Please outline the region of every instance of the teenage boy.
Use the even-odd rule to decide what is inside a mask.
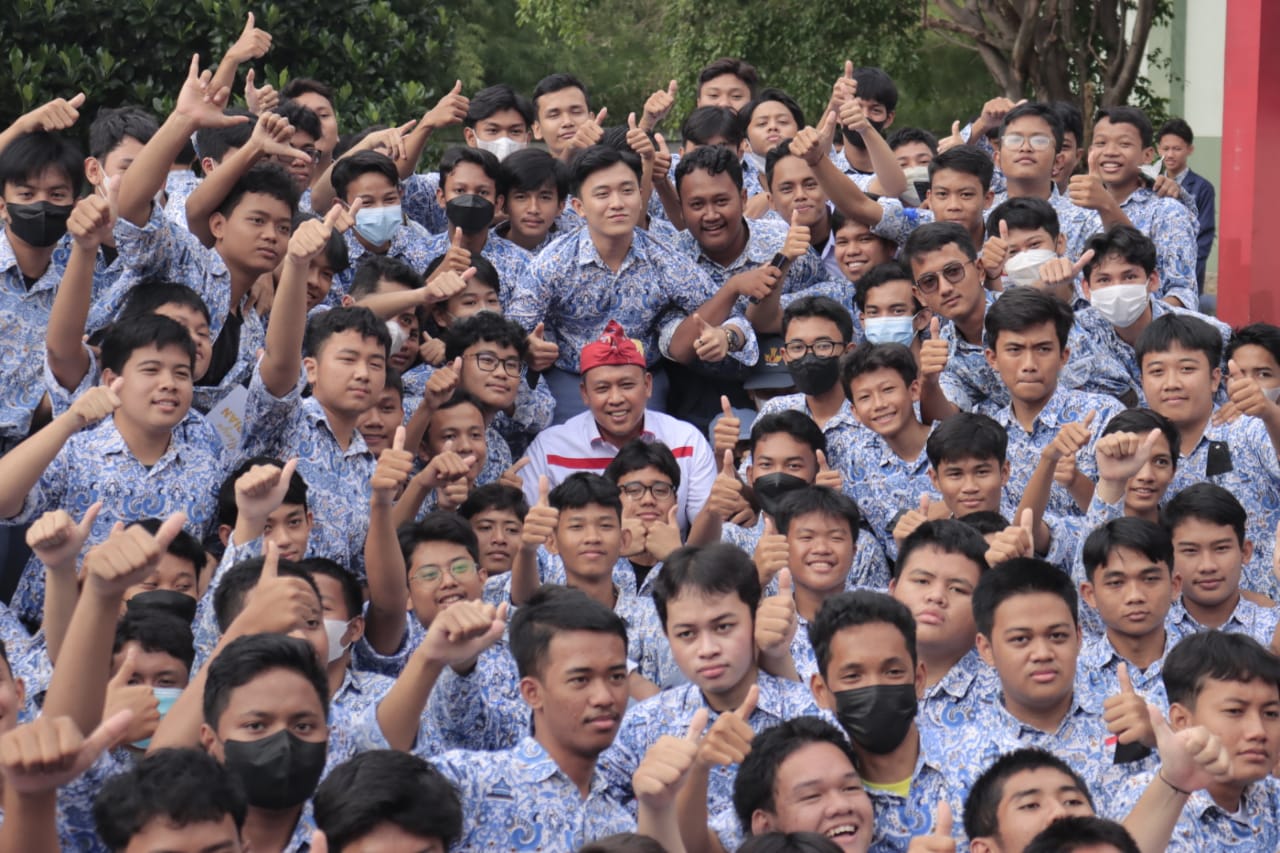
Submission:
[[[733,779],[752,734],[797,716],[818,713],[806,686],[758,670],[755,643],[755,614],[762,590],[751,558],[734,546],[721,543],[707,546],[682,548],[668,558],[653,587],[654,600],[673,655],[689,683],[672,687],[630,708],[611,747],[600,757],[600,767],[615,798],[626,805],[635,802],[631,779],[645,753],[665,735],[684,736],[696,718],[707,714],[712,725],[705,737],[708,742],[726,737],[739,743],[737,756],[709,747],[699,752],[682,796],[714,815],[731,808]]]
[[[1227,360],[1235,360],[1242,374],[1253,379],[1271,396],[1277,396],[1276,387],[1280,387],[1280,327],[1259,321],[1234,330],[1226,351]]]
[[[569,175],[566,165],[541,149],[522,149],[501,160],[507,192],[506,201],[507,220],[494,227],[494,235],[507,240],[531,253],[538,253],[552,241],[562,235],[555,223],[565,209],[569,191]]]
[[[903,543],[894,566],[895,575],[889,585],[889,593],[909,609],[915,622],[919,658],[924,668],[925,682],[920,698],[919,723],[922,727],[955,728],[976,715],[980,701],[997,689],[994,671],[976,652],[976,627],[972,606],[973,592],[988,567],[986,556],[988,546],[982,535],[964,522],[946,519],[922,523]]]
[[[898,343],[909,348],[914,358],[918,356],[922,341],[921,334],[927,328],[930,317],[913,293],[914,280],[909,269],[897,261],[890,261],[867,268],[856,281],[854,299],[858,312],[858,323],[866,341],[873,344]]]
[[[362,415],[375,405],[384,387],[390,337],[386,327],[365,308],[336,308],[305,319],[305,274],[312,259],[323,251],[342,209],[336,205],[323,222],[314,220],[303,223],[290,241],[273,308],[273,320],[266,341],[266,352],[253,372],[246,409],[240,456],[271,455],[283,458],[299,455],[298,470],[311,488],[311,508],[316,521],[310,545],[316,554],[332,558],[362,577],[364,537],[368,527],[368,481],[376,463],[355,425]],[[301,391],[309,383],[313,394],[303,400]]]
[[[846,592],[828,599],[808,630],[820,667],[809,682],[819,706],[834,714],[848,734],[862,782],[871,799],[876,815],[872,844],[875,849],[905,850],[913,837],[925,833],[920,815],[933,815],[943,801],[958,810],[961,798],[949,788],[944,770],[945,754],[926,752],[917,726],[918,700],[925,690],[926,668],[917,656],[916,625],[907,606],[878,591]]]
[[[875,268],[891,263],[897,251],[897,245],[875,234],[864,224],[847,217],[837,209],[831,213],[835,244],[833,252],[844,278],[855,285],[854,303],[858,304],[857,284],[865,275],[869,275]],[[854,319],[861,330],[864,309],[860,306]],[[909,275],[905,279],[911,281]]]
[[[1198,307],[1196,245],[1197,219],[1179,199],[1159,196],[1146,186],[1142,167],[1152,161],[1154,155],[1152,126],[1147,116],[1138,108],[1121,105],[1101,109],[1094,123],[1091,146],[1088,155],[1091,174],[1074,178],[1072,183],[1077,186],[1090,184],[1097,174],[1125,217],[1155,243],[1162,275],[1160,299],[1194,310]],[[1072,199],[1081,197],[1078,190]]]
[[[1109,717],[1129,712],[1145,712],[1145,702],[1151,702],[1166,711],[1167,703],[1161,678],[1163,662],[1178,639],[1166,629],[1166,619],[1183,589],[1183,575],[1175,573],[1173,547],[1168,530],[1141,518],[1118,518],[1107,522],[1090,533],[1083,546],[1083,563],[1088,580],[1080,584],[1082,598],[1097,612],[1106,631],[1086,639],[1080,655],[1081,670],[1095,694],[1113,697]],[[1134,703],[1134,695],[1140,696],[1140,704]]]
[[[665,312],[674,308],[688,316],[673,333],[668,352],[674,359],[686,364],[697,358],[695,341],[702,329],[694,315],[717,291],[709,277],[684,255],[671,253],[638,225],[644,202],[640,194],[641,159],[632,152],[596,145],[573,159],[573,208],[586,219],[587,227],[565,236],[538,254],[515,285],[506,313],[537,338],[548,336],[559,347],[553,368],[547,375],[557,401],[556,418],[560,423],[583,410],[577,389],[582,371],[579,355],[608,322],[617,322],[641,343],[645,365],[657,365],[662,354],[658,340]],[[739,350],[720,355],[752,364],[758,354],[746,346],[748,326],[744,317],[735,323],[742,338]],[[659,408],[666,399],[666,388],[660,386],[655,397]],[[542,370],[551,364],[534,365]]]
[[[480,486],[473,490],[458,510],[458,514],[468,521],[477,538],[479,566],[484,569],[488,579],[485,584],[486,600],[490,600],[490,591],[497,588],[497,582],[490,583],[510,571],[518,548],[524,521],[528,511],[528,505],[521,490],[505,483],[498,482]]]
[[[1280,519],[1280,407],[1269,399],[1257,381],[1234,370],[1226,383],[1228,394],[1236,410],[1246,415],[1224,424],[1213,424],[1214,394],[1220,383],[1221,336],[1202,320],[1187,315],[1166,315],[1151,323],[1138,340],[1136,351],[1142,374],[1144,392],[1152,408],[1176,424],[1181,438],[1178,469],[1169,491],[1177,492],[1195,483],[1210,482],[1226,488],[1244,507],[1248,515],[1247,539],[1255,544],[1252,556],[1247,555],[1242,586],[1276,600],[1280,593],[1279,581],[1271,571],[1276,526]]]
[[[200,539],[210,531],[217,489],[222,477],[221,460],[201,443],[188,444],[173,430],[186,416],[191,400],[195,347],[187,330],[167,317],[152,315],[112,329],[103,340],[101,359],[103,383],[77,399],[64,414],[0,459],[0,470],[10,487],[5,501],[0,501],[0,516],[9,524],[28,523],[50,509],[61,508],[80,518],[101,495],[114,496],[97,516],[88,540],[91,545],[104,539],[116,521],[131,521],[134,514],[159,515],[179,509],[187,513],[189,529]],[[32,560],[24,573],[15,610],[38,621],[43,599],[44,571]]]
[[[540,478],[545,477],[553,486],[576,470],[603,470],[620,448],[636,438],[665,443],[681,465],[678,520],[685,531],[707,502],[716,468],[708,441],[693,427],[662,412],[653,395],[654,377],[646,368],[646,357],[617,321],[610,321],[601,337],[584,347],[576,364],[581,374],[579,395],[588,410],[537,435],[526,454],[531,462],[520,471],[526,497],[531,504],[537,501]]]
[[[580,80],[568,73],[553,73],[539,81],[532,94],[535,117],[532,128],[534,138],[544,142],[549,152],[558,159],[567,163],[577,151],[598,143],[602,135],[602,123],[608,110],[601,110],[598,116],[590,110],[587,88]]]
[[[1159,128],[1155,139],[1164,174],[1178,182],[1194,199],[1198,217],[1196,241],[1197,245],[1196,270],[1198,288],[1203,292],[1207,259],[1211,251],[1216,233],[1215,202],[1215,189],[1209,181],[1189,168],[1188,159],[1194,152],[1194,135],[1188,123],[1183,118],[1172,118]]]
[[[1271,774],[1280,755],[1280,662],[1265,646],[1238,634],[1209,631],[1185,638],[1175,646],[1166,659],[1163,678],[1169,701],[1169,723],[1175,731],[1201,730],[1217,738],[1226,749],[1225,767],[1208,786],[1185,797],[1188,786],[1177,792],[1184,797],[1180,815],[1167,850],[1182,853],[1207,850],[1270,849],[1280,844],[1280,790]],[[1153,774],[1133,780],[1133,790],[1140,790],[1142,781],[1160,782]]]
[[[1171,630],[1179,637],[1207,629],[1245,633],[1264,644],[1271,645],[1280,621],[1280,608],[1261,605],[1242,595],[1243,576],[1255,546],[1246,536],[1246,511],[1238,499],[1225,489],[1212,483],[1199,483],[1187,487],[1176,494],[1163,508],[1163,521],[1173,540],[1173,568],[1182,578],[1182,596],[1174,605],[1170,618]]]
[[[618,487],[622,501],[624,526],[630,531],[630,546],[625,556],[632,572],[637,594],[643,597],[651,594],[654,580],[664,560],[684,544],[676,521],[678,510],[677,492],[681,476],[680,468],[671,450],[661,443],[635,440],[621,448],[604,472],[604,476]]]
[[[1016,288],[996,301],[988,310],[984,322],[987,363],[997,372],[1011,400],[1007,406],[992,409],[990,413],[1009,435],[1008,457],[1013,475],[1006,486],[1011,498],[1025,494],[1037,468],[1041,479],[1053,478],[1046,509],[1056,516],[1083,515],[1092,499],[1096,470],[1092,447],[1108,419],[1124,408],[1116,398],[1060,387],[1059,374],[1069,359],[1068,338],[1073,321],[1073,311],[1066,303],[1033,288]],[[1067,470],[1061,480],[1052,474],[1052,465],[1060,469],[1065,465]]]
[[[1085,523],[1085,529],[1092,529],[1107,520],[1122,516],[1138,517],[1157,524],[1161,522],[1161,505],[1176,474],[1179,461],[1177,449],[1181,441],[1177,428],[1166,418],[1148,409],[1129,409],[1109,419],[1095,446],[1099,480]]]
[[[919,421],[915,409],[921,392],[916,362],[908,348],[899,343],[869,344],[859,347],[841,361],[841,385],[852,404],[854,413],[870,433],[855,445],[848,467],[853,495],[870,523],[870,528],[889,556],[896,556],[897,546],[893,538],[894,515],[903,507],[918,506],[921,496],[935,494],[928,476],[929,462],[925,446],[931,430]]]
[[[831,105],[839,119],[839,134],[843,140],[839,155],[832,158],[838,167],[858,185],[889,197],[902,196],[908,188],[903,169],[889,144],[883,138],[884,132],[893,124],[898,100],[898,90],[892,79],[881,68],[869,67],[852,68],[852,63],[846,62],[844,76],[834,84]]]
[[[696,94],[698,107],[715,106],[727,108],[736,112],[755,96],[759,80],[758,72],[752,64],[738,58],[722,57],[704,66],[698,73]]]

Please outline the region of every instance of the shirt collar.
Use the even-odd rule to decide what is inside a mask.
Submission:
[[[601,434],[600,427],[593,414],[588,409],[586,421],[586,431],[589,444],[592,448],[604,446],[613,447]],[[656,434],[647,427],[651,420],[649,410],[646,409],[644,421],[639,438],[647,443],[656,440]]]
[[[314,425],[323,427],[325,431],[336,442],[337,440],[321,404],[312,397],[302,399],[302,411],[304,416]],[[344,458],[364,453],[370,453],[366,443],[358,429],[354,429],[348,446],[343,453]]]
[[[612,272],[602,259],[590,235],[589,227],[584,225],[574,237],[578,240],[577,263],[580,267],[593,265]],[[633,229],[633,238],[619,268],[618,273],[622,272],[641,257],[647,257],[643,243],[640,229]]]

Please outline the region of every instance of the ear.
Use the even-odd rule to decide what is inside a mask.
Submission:
[[[341,297],[341,303],[342,307],[347,308],[356,306],[356,300],[348,294]]]
[[[579,388],[582,401],[589,409],[590,405],[586,388],[585,381],[580,382]]]
[[[580,216],[584,216],[583,211],[583,205],[581,199],[576,196],[572,197],[572,207],[575,213],[576,213]]]
[[[200,161],[201,169],[206,177],[216,170],[218,163],[210,157],[203,157]]]
[[[994,191],[989,189],[984,196],[984,200],[983,209],[990,209],[993,203],[995,195]]]
[[[103,367],[102,370],[101,380],[99,384],[104,385],[109,387],[119,376],[112,369]]]
[[[908,387],[908,391],[910,398],[913,403],[918,403],[921,398],[921,380],[917,378],[916,380],[912,381]]]
[[[971,853],[996,853],[998,848],[994,847],[984,838],[975,838],[970,840],[970,849]]]
[[[542,686],[534,677],[525,677],[520,680],[518,687],[522,698],[531,709],[536,712],[543,709],[544,701],[542,694]]]
[[[989,367],[996,371],[996,355],[995,351],[988,347],[989,348],[984,348],[984,357]]]
[[[816,672],[811,676],[809,685],[811,693],[819,707],[833,712],[835,708],[835,700],[822,675]]]
[[[1211,372],[1211,383],[1213,388],[1216,389],[1220,387],[1222,379],[1222,369],[1219,367],[1214,367]],[[1249,556],[1245,556],[1245,561],[1247,562]],[[1250,547],[1251,550],[1252,543],[1247,543]]]
[[[1171,576],[1171,603],[1178,600],[1181,595],[1183,579],[1180,573],[1173,572]]]
[[[89,184],[96,186],[100,185],[104,174],[104,170],[102,164],[94,157],[86,157],[83,165],[85,176]]]
[[[935,468],[931,465],[928,469],[928,474],[931,485],[934,487],[935,491],[939,491],[939,485],[938,476]]]
[[[1010,463],[1006,460],[1001,467],[1001,482],[1002,488],[1007,485],[1011,475]]]
[[[765,834],[774,831],[774,817],[768,813],[761,809],[757,809],[751,816],[751,835],[756,836]]]
[[[209,216],[208,222],[210,230],[216,242],[221,240],[225,231],[227,219],[225,215],[220,212],[215,212]]]
[[[1254,543],[1250,540],[1246,540],[1242,549],[1243,564],[1248,564],[1253,556],[1254,550]],[[1215,386],[1218,384],[1215,380]]]
[[[1079,588],[1081,596],[1088,605],[1096,610],[1097,607],[1094,588],[1091,582],[1086,581],[1081,583]]]
[[[644,384],[645,390],[645,399],[648,400],[652,397],[652,375],[646,368]]]
[[[303,365],[306,376],[306,380],[308,384],[314,386],[316,381],[318,370],[318,362],[315,357],[309,356],[303,358]]]
[[[914,683],[916,690],[916,695],[918,699],[924,698],[927,684],[927,673],[924,661],[919,661],[916,666],[916,671],[914,679]]]
[[[988,637],[981,633],[976,634],[976,648],[980,656],[987,665],[993,667],[995,666],[992,647]]]
[[[888,130],[893,125],[896,115],[896,111],[890,111],[886,120],[883,127],[884,130]]]
[[[1171,703],[1169,707],[1169,712],[1168,717],[1171,728],[1175,731],[1179,731],[1187,728],[1193,725],[1193,711],[1180,703]]]
[[[620,553],[625,554],[631,551],[633,536],[632,529],[624,524],[620,526],[621,531],[620,544]]]
[[[532,131],[535,140],[543,140],[543,133],[539,122],[535,120],[532,125]]]
[[[25,705],[26,699],[26,687],[24,679],[19,677],[13,678],[19,707]]]
[[[506,199],[505,195],[497,195],[494,200],[495,210],[495,220],[502,215],[505,209],[505,205]]]
[[[341,639],[343,643],[349,646],[359,641],[364,634],[365,628],[365,621],[363,615],[354,617],[349,623],[348,626]]]
[[[222,763],[224,759],[223,750],[217,739],[216,734],[212,728],[206,723],[202,723],[200,727],[199,738],[201,748],[207,753]]]
[[[1147,287],[1147,292],[1153,294],[1158,292],[1160,287],[1160,278],[1158,270],[1154,270],[1149,277]]]
[[[1148,146],[1142,150],[1142,159],[1144,163],[1149,163],[1156,158],[1156,152],[1153,146]]]
[[[1067,243],[1065,234],[1060,232],[1059,236],[1055,242],[1055,251],[1060,257],[1065,255]]]
[[[465,144],[469,147],[476,148],[478,140],[477,136],[473,128],[464,127],[463,131]]]
[[[217,531],[218,538],[224,547],[228,545],[233,528],[231,525],[223,524],[219,524]]]
[[[1061,348],[1060,355],[1060,365],[1065,366],[1069,359],[1071,352],[1071,348],[1065,345]]]
[[[441,186],[437,187],[436,194],[436,202],[441,209],[445,208],[447,203],[444,192],[443,181]]]

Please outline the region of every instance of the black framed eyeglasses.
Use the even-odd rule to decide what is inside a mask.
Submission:
[[[672,484],[665,482],[656,482],[649,484],[637,482],[631,482],[619,485],[619,490],[631,500],[641,500],[646,492],[652,495],[655,500],[664,500],[671,497],[675,493],[675,488]]]
[[[965,275],[965,268],[974,261],[950,262],[941,269],[941,276],[946,279],[949,283],[956,284],[962,281]],[[921,276],[914,282],[921,293],[928,294],[937,290],[939,283],[939,273],[931,272]]]

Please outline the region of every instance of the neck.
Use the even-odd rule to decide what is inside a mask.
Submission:
[[[352,416],[336,411],[321,403],[322,408],[329,427],[335,438],[340,448],[344,450],[348,449],[354,437],[358,416]]]
[[[1193,451],[1203,437],[1210,423],[1212,415],[1211,411],[1190,421],[1176,424],[1180,436],[1179,455],[1184,456]]]
[[[244,837],[250,847],[256,850],[283,850],[287,845],[301,814],[302,806],[279,811],[262,809],[251,806],[247,810],[243,831]]]
[[[1143,186],[1142,182],[1138,176],[1134,175],[1129,179],[1125,181],[1116,183],[1109,183],[1105,185],[1109,193],[1117,203],[1121,204],[1129,198],[1139,187]]]
[[[812,622],[816,617],[824,601],[831,593],[824,593],[796,583],[793,588],[793,595],[798,615],[807,621]],[[843,590],[843,583],[841,583],[840,588],[837,592]]]
[[[1003,702],[1010,714],[1020,721],[1043,732],[1052,733],[1057,731],[1070,710],[1074,699],[1073,691],[1068,691],[1065,696],[1051,705],[1040,707],[1032,707],[1011,701],[1007,692],[1003,692]]]
[[[1006,190],[1008,198],[1030,197],[1048,200],[1052,194],[1053,183],[1050,177],[1025,178],[1016,179],[1007,177]]]
[[[130,452],[145,466],[154,465],[166,452],[172,439],[172,431],[167,429],[162,431],[153,432],[117,415],[113,420]]]
[[[826,422],[839,413],[846,398],[838,382],[832,388],[819,395],[813,396],[806,394],[805,398],[806,402],[813,414],[813,418],[821,428]]]
[[[920,752],[919,732],[913,721],[903,742],[892,752],[885,754],[877,754],[867,751],[854,743],[853,748],[859,759],[858,768],[860,776],[865,780],[874,784],[885,785],[894,784],[913,776]]]
[[[1227,622],[1238,605],[1241,597],[1238,590],[1221,603],[1213,606],[1206,606],[1192,601],[1184,594],[1182,598],[1183,606],[1196,622],[1206,628],[1215,629],[1220,627]]]
[[[617,603],[617,591],[612,582],[611,574],[606,574],[600,577],[593,578],[579,574],[570,570],[566,567],[567,585],[582,591],[589,597],[603,605],[612,611]]]
[[[830,229],[829,218],[823,215],[816,224],[810,226],[810,242],[815,251],[821,254],[830,237]]]
[[[738,236],[730,246],[715,252],[703,250],[707,257],[719,266],[727,267],[740,257],[745,250],[748,239],[748,233],[746,221],[744,219],[740,225]]]
[[[1176,171],[1166,168],[1165,170],[1167,177],[1171,178],[1175,180],[1185,174],[1189,169],[1189,165],[1184,165],[1182,168]]]
[[[867,149],[858,146],[851,143],[847,143],[842,147],[842,152],[850,166],[861,172],[868,173],[874,171],[874,165]]]
[[[517,232],[509,226],[503,235],[508,240],[529,251],[535,251],[539,245],[541,241],[538,237]]]
[[[979,299],[976,306],[967,316],[954,318],[953,322],[961,336],[968,344],[982,344],[983,328],[986,310],[986,304],[985,297]]]
[[[969,229],[970,233],[970,238],[973,242],[973,246],[980,247],[985,243],[986,237],[985,224],[983,219],[979,216],[978,221],[970,225]]]
[[[8,237],[18,266],[23,276],[32,279],[38,279],[45,273],[49,266],[57,244],[46,248],[38,248],[28,245],[10,231]]]
[[[1229,813],[1233,814],[1239,810],[1247,785],[1231,782],[1211,783],[1206,790],[1218,807]]]
[[[347,669],[351,659],[351,651],[349,647],[340,658],[326,666],[326,675],[330,698],[336,696],[345,679]]]
[[[606,433],[597,419],[597,428],[601,438],[611,445],[619,449],[630,442],[642,436],[644,432],[644,422],[643,420],[631,431],[624,435],[617,435],[613,433]]]
[[[944,678],[955,665],[974,647],[970,645],[962,648],[941,648],[937,649],[920,646],[918,650],[920,658],[925,665],[926,681],[926,686],[931,687],[935,685]]]
[[[1166,644],[1166,632],[1162,626],[1145,635],[1137,637],[1117,632],[1111,628],[1107,628],[1107,636],[1114,649],[1129,663],[1144,670],[1157,660],[1163,657]]]
[[[1158,504],[1142,510],[1134,510],[1126,503],[1124,507],[1124,513],[1126,516],[1140,518],[1158,524],[1160,523],[1160,512]]]
[[[557,742],[546,732],[550,727],[546,724],[537,724],[536,718],[545,712],[535,713],[535,726],[534,737],[556,764],[559,769],[574,783],[583,799],[589,794],[592,780],[596,766],[596,755],[585,756]]]
[[[1052,396],[1052,389],[1049,394],[1039,401],[1029,401],[1012,396],[1012,410],[1015,418],[1024,429],[1031,431],[1033,424]]]
[[[758,670],[754,662],[749,671],[739,683],[729,692],[712,695],[702,694],[705,702],[717,713],[723,713],[735,710],[744,702],[751,686],[757,683],[758,677]]]
[[[912,461],[918,458],[926,443],[930,429],[912,416],[905,426],[893,435],[884,436],[885,441],[896,456],[906,461]]]
[[[625,235],[617,237],[605,236],[589,229],[589,235],[601,259],[610,270],[617,272],[631,247],[634,239],[634,230],[628,231]]]
[[[461,247],[473,254],[480,254],[486,245],[489,232],[487,228],[475,234],[467,234],[464,232],[461,239]]]

